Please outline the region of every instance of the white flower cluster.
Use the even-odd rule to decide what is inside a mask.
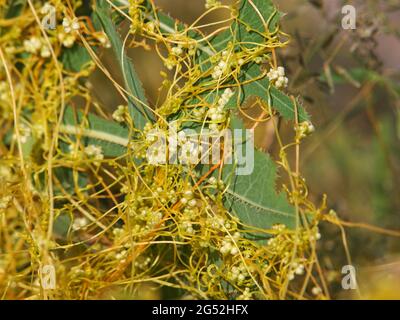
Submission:
[[[267,78],[268,76],[270,82],[275,85],[276,89],[277,87],[278,89],[287,87],[288,83],[288,79],[289,78],[285,77],[285,71],[284,67],[280,66],[275,69],[276,68],[271,68],[267,75]]]
[[[104,155],[101,147],[99,146],[94,145],[90,145],[86,147],[85,147],[84,151],[87,156],[95,160],[102,160],[104,159]]]
[[[179,158],[179,162],[183,164],[197,164],[199,160],[200,151],[200,147],[198,143],[190,139],[190,137],[187,137],[185,131],[180,131],[175,135],[168,137],[168,143],[169,151],[171,155],[178,154]]]
[[[214,67],[212,75],[212,78],[215,80],[219,79],[222,76],[228,71],[229,67],[229,52],[226,50],[222,52],[222,57],[218,64]]]
[[[192,191],[189,189],[183,192],[183,196],[180,200],[180,202],[184,205],[188,205],[190,207],[195,207],[197,202],[195,201],[197,200],[193,199],[194,196]]]
[[[313,295],[317,296],[321,294],[322,293],[322,289],[319,287],[313,287],[311,291]]]
[[[146,26],[149,33],[154,33],[155,29],[159,26],[159,23],[156,21],[150,21],[146,23]]]
[[[124,233],[124,229],[122,228],[114,228],[112,232],[115,238],[117,239],[122,237]]]
[[[67,17],[65,17],[62,24],[64,29],[63,32],[59,33],[59,39],[65,47],[70,48],[73,46],[76,40],[77,35],[76,34],[80,27],[79,23],[76,17],[71,19]]]
[[[147,150],[146,156],[149,163],[150,164],[156,165],[163,164],[166,162],[166,155],[167,157],[165,145],[161,144],[157,146],[153,146]]]
[[[238,298],[238,300],[252,300],[252,298],[253,298],[249,288],[247,286],[244,291]]]
[[[154,211],[149,208],[142,208],[138,217],[138,218],[146,223],[145,229],[147,230],[152,229],[158,225],[161,221],[163,216],[161,212],[157,211]]]
[[[243,282],[246,278],[248,275],[248,271],[247,273],[246,266],[242,263],[238,266],[232,266],[231,270],[228,273],[228,279],[239,284]]]
[[[72,225],[72,229],[75,231],[85,228],[88,224],[89,222],[87,218],[85,217],[78,217],[80,218],[75,218],[73,223]]]
[[[125,121],[126,117],[128,113],[128,106],[124,105],[119,105],[115,111],[114,111],[112,115],[113,119],[120,123]]]
[[[211,188],[223,190],[225,188],[225,184],[223,180],[219,180],[212,176],[207,180],[208,184]]]
[[[207,114],[208,118],[210,118],[212,122],[208,127],[212,130],[218,130],[220,126],[220,124],[226,121],[227,113],[224,109],[226,105],[234,93],[230,88],[226,88],[228,89],[225,89],[216,106],[211,106]]]
[[[293,280],[296,274],[297,275],[303,275],[304,273],[304,264],[296,262],[293,262],[291,266],[293,266],[288,274],[288,278],[289,280]]]
[[[315,131],[315,127],[314,126],[311,122],[307,121],[302,121],[296,128],[295,126],[295,130],[299,139],[302,139],[313,133]]]
[[[223,241],[222,241],[220,249],[220,252],[225,255],[228,254],[235,255],[239,253],[239,248],[238,250],[237,246],[228,235],[227,235]],[[240,238],[240,234],[239,232],[235,232],[234,236],[233,234],[233,239],[235,242]]]
[[[1,184],[6,183],[12,180],[13,178],[13,174],[10,167],[9,166],[1,165],[0,163],[0,182]]]
[[[235,229],[236,227],[236,223],[233,223],[224,217],[213,214],[212,216],[208,216],[206,220],[206,225],[212,229],[217,230],[224,232],[227,230]],[[207,209],[210,210],[210,208]]]
[[[194,220],[195,222],[198,217],[198,211],[196,207],[197,203],[197,200],[193,198],[193,192],[190,190],[188,190],[184,192],[184,197],[181,198],[181,203],[182,203],[186,206],[183,210],[183,214],[182,219],[181,226],[184,231],[189,234],[194,234],[195,232],[194,228],[193,227],[193,222]]]
[[[207,219],[206,221],[208,226],[213,229],[218,230],[223,230],[223,226],[225,225],[225,219],[222,217],[217,216],[213,216],[211,217],[207,217]]]
[[[319,231],[318,230],[317,228],[314,233],[314,235],[313,233],[310,237],[310,240],[319,240],[321,239],[321,235]]]
[[[171,50],[174,55],[179,56],[183,53],[183,50],[181,46],[179,45],[174,47]]]
[[[194,234],[195,232],[193,228],[193,223],[190,221],[183,221],[182,224],[181,224],[184,231],[189,234]]]
[[[151,151],[147,153],[147,158],[149,162],[149,164],[155,164],[153,165],[161,164],[165,163],[166,159],[166,156],[165,147],[161,146],[159,147],[155,147],[150,150]]]
[[[97,38],[101,44],[104,48],[111,48],[111,43],[107,35],[104,32],[102,33],[101,34],[97,36]]]
[[[37,37],[32,37],[29,39],[24,41],[23,43],[25,51],[34,54],[36,54],[40,52],[40,56],[44,58],[47,58],[51,56],[51,52],[44,40]]]
[[[21,143],[23,144],[27,143],[32,134],[32,131],[30,127],[26,124],[22,122],[18,124],[18,127],[19,135]],[[13,138],[15,139],[17,138],[16,133],[14,133]]]
[[[80,26],[77,18],[73,18],[71,19],[67,17],[65,17],[62,23],[64,30],[65,33],[71,33],[74,31],[78,31],[80,28]]]
[[[181,147],[181,149],[179,153],[179,159],[180,163],[187,164],[193,164],[198,162],[199,154],[200,153],[199,146],[195,143],[190,141],[186,141]]]
[[[4,197],[0,198],[0,209],[5,209],[9,206],[8,205],[12,199],[12,196],[8,195],[6,196],[2,196]]]
[[[150,124],[146,124],[144,130],[146,142],[147,142],[151,145],[147,149],[145,155],[149,163],[154,165],[166,163],[167,159],[167,150],[165,141],[162,140],[165,135],[163,132],[156,128],[154,130]]]
[[[192,114],[195,119],[201,121],[203,121],[205,113],[206,113],[206,108],[202,107],[198,108],[196,108],[192,109]]]
[[[172,70],[177,64],[176,60],[168,58],[164,60],[164,64],[167,68],[168,70]]]
[[[126,260],[126,259],[128,252],[127,250],[121,250],[121,251],[116,253],[115,256],[116,259],[120,261],[120,263],[124,263]]]
[[[144,258],[146,259],[139,259],[134,262],[134,266],[137,268],[144,269],[150,264],[151,260],[151,258],[149,257]]]

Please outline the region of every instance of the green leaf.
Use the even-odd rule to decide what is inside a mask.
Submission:
[[[295,112],[292,100],[286,95],[274,87],[269,87],[269,83],[268,79],[264,77],[260,79],[259,78],[263,76],[259,66],[254,63],[242,74],[241,81],[245,81],[249,82],[241,86],[240,91],[235,94],[227,104],[229,108],[237,108],[237,97],[240,95],[239,103],[242,104],[252,96],[260,98],[268,103],[269,99],[273,108],[278,111],[283,118],[290,120],[295,118]],[[309,120],[309,117],[304,108],[298,105],[298,119],[300,122]]]
[[[137,101],[131,97],[129,97],[129,112],[137,128],[142,129],[148,120],[152,119],[151,113],[144,105],[148,105],[142,85],[138,77],[131,61],[128,57],[123,49],[123,44],[119,34],[118,33],[116,27],[111,18],[111,9],[106,0],[98,0],[94,16],[95,22],[100,23],[105,32],[108,36],[115,54],[119,62],[124,78],[126,86],[129,92],[141,102]]]
[[[78,44],[75,44],[72,48],[66,49],[63,52],[61,58],[63,65],[66,69],[74,72],[78,72],[83,69],[83,67],[91,61],[91,58],[86,48]]]
[[[255,150],[254,153],[254,169],[250,175],[234,175],[234,164],[228,164],[223,167],[223,180],[230,185],[225,195],[224,206],[238,216],[243,223],[262,229],[270,228],[274,224],[281,223],[292,229],[295,225],[295,212],[294,207],[289,204],[284,193],[277,193],[275,184],[277,168],[275,162],[265,153]],[[232,117],[232,127],[236,129],[239,128],[245,130],[241,120],[236,117]],[[251,143],[243,139],[243,150],[246,150],[245,144]]]
[[[264,41],[260,34],[265,30],[265,26],[259,15],[248,0],[243,0],[238,4],[239,14],[238,20],[233,22],[230,28],[224,32],[214,37],[210,42],[210,47],[199,45],[200,54],[198,59],[203,71],[211,67],[210,59],[215,53],[215,51],[222,51],[232,39],[236,39],[240,46],[252,47],[256,43]],[[273,87],[269,89],[269,81],[256,64],[252,64],[243,68],[241,76],[241,80],[247,82],[241,85],[240,92],[231,98],[228,104],[231,108],[236,107],[237,95],[240,94],[240,102],[243,103],[252,96],[256,96],[266,101],[269,101],[269,95],[271,100],[271,107],[280,113],[282,117],[288,120],[295,120],[295,107],[291,99],[284,93]],[[280,14],[275,8],[271,1],[267,0],[252,0],[253,4],[258,8],[265,22],[268,23],[268,28],[273,32],[276,27],[279,20]],[[173,32],[176,24],[178,30],[183,28],[183,24],[177,22],[170,17],[158,10],[157,18],[160,22],[160,28],[167,34]],[[302,106],[298,103],[298,117],[299,121],[308,121],[310,117]],[[213,101],[216,97],[206,97],[207,101]],[[191,37],[196,38],[200,36],[192,33]],[[257,78],[258,80],[250,81]],[[263,76],[260,80],[260,76]]]
[[[255,46],[255,43],[262,43],[264,40],[261,34],[267,27],[270,32],[274,32],[279,21],[280,14],[273,5],[272,1],[260,0],[252,0],[252,2],[244,0],[239,4],[239,14],[238,21],[233,22],[230,29],[211,41],[211,45],[218,50],[222,50],[232,38],[236,38],[236,41],[242,46],[250,48]],[[240,89],[240,102],[243,103],[252,96],[258,97],[267,102],[271,100],[271,107],[278,111],[282,117],[288,120],[295,120],[295,107],[291,99],[285,94],[274,87],[269,88],[269,81],[260,69],[258,65],[254,63],[246,66],[242,73],[240,82],[246,82],[246,84],[242,84]],[[299,121],[305,121],[310,119],[303,107],[298,106],[298,115]],[[232,97],[229,103],[230,107],[236,107],[237,95]]]
[[[67,107],[64,115],[63,124],[61,127],[61,132],[77,136],[81,135],[80,142],[87,146],[91,144],[101,146],[104,156],[109,157],[117,157],[122,155],[126,152],[126,148],[128,143],[129,130],[114,122],[104,119],[92,114],[86,116],[81,112],[75,112],[72,107]]]
[[[68,234],[68,232],[71,227],[72,221],[71,217],[67,214],[61,214],[57,216],[54,222],[54,232],[61,237],[65,238]]]
[[[14,1],[10,1],[10,3],[5,15],[5,19],[11,19],[17,17],[22,11],[26,5],[26,0],[12,0]]]
[[[223,169],[223,179],[229,186],[224,198],[224,206],[237,216],[245,224],[261,229],[266,229],[277,223],[285,224],[288,228],[294,228],[296,219],[294,208],[288,202],[284,193],[277,193],[275,184],[277,167],[275,163],[266,153],[254,150],[254,169],[250,175],[234,175],[235,170],[234,165],[226,164]],[[222,51],[235,36],[240,44],[249,47],[253,46],[250,42],[262,42],[262,37],[258,32],[264,31],[264,26],[258,14],[248,1],[242,1],[239,6],[240,10],[238,22],[234,21],[230,29],[212,39],[210,43],[212,48],[201,46],[199,60],[202,65],[202,69],[211,67],[209,60],[215,51]],[[228,107],[237,108],[238,93],[240,96],[239,104],[243,103],[253,95],[267,101],[271,101],[271,106],[276,110],[286,119],[295,120],[295,107],[291,99],[285,94],[273,87],[269,88],[269,82],[257,64],[253,63],[247,66],[242,72],[240,82],[246,82],[229,102]],[[269,26],[270,30],[274,29],[278,21],[279,15],[270,1],[260,0],[253,0],[253,2],[261,11],[265,21],[271,17]],[[175,29],[175,21],[162,13],[158,12],[158,18],[161,22],[159,27],[168,33]],[[300,105],[298,111],[299,121],[304,121],[310,118]],[[244,129],[240,120],[232,116],[232,128]],[[212,97],[207,97],[207,100],[212,100]]]

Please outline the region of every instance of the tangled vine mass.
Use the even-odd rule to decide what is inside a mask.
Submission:
[[[166,15],[152,0],[128,0],[66,1],[0,0],[0,296],[9,299],[100,299],[115,298],[274,299],[329,298],[329,291],[319,263],[316,248],[320,236],[318,225],[321,220],[337,221],[335,213],[327,209],[325,199],[318,205],[308,199],[307,186],[298,169],[300,143],[315,130],[309,117],[298,98],[289,95],[285,70],[277,60],[276,51],[288,45],[290,37],[279,28],[280,13],[269,0],[240,0],[228,5],[212,0],[205,1],[205,12],[189,26]],[[272,122],[279,151],[276,159],[261,150],[254,150],[254,171],[248,175],[235,175],[237,163],[218,162],[210,165],[201,163],[199,146],[187,129],[200,133],[207,129],[217,135],[228,129],[244,129],[244,120],[251,121],[253,129],[263,122]],[[165,67],[159,72],[164,79],[153,104],[149,102],[127,51],[130,47],[156,52]],[[96,87],[92,82],[95,70],[107,77],[110,86],[126,103],[106,106],[96,96]],[[292,129],[292,142],[280,138],[277,121],[281,117]],[[56,283],[52,289],[42,285],[46,265],[54,267]],[[179,159],[175,163],[163,162],[167,153],[159,142],[161,135],[167,138],[170,153]],[[116,79],[103,58],[110,54],[122,76]],[[226,19],[205,25],[203,20],[216,12],[223,14]],[[251,108],[261,109],[257,119],[250,115]],[[294,162],[289,159],[288,152],[297,154]],[[222,154],[226,146],[223,142],[219,150]]]

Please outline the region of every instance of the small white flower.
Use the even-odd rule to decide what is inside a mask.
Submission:
[[[107,48],[111,48],[111,44],[106,34],[104,33],[102,33],[99,37],[98,35],[98,39],[103,46],[103,47]]]
[[[313,295],[317,296],[318,295],[322,293],[322,289],[319,287],[313,287],[311,291]]]
[[[74,219],[73,226],[72,224],[72,229],[76,231],[77,230],[81,229],[88,225],[89,222],[87,218],[85,217],[82,217]]]
[[[226,68],[226,62],[222,61],[221,60],[218,64],[218,66],[221,70],[225,70],[223,69]]]
[[[226,88],[223,93],[219,99],[216,106],[211,106],[208,112],[208,117],[213,122],[208,126],[212,130],[218,130],[219,126],[219,123],[221,123],[225,122],[227,115],[224,109],[226,105],[227,104],[234,93],[230,88]]]
[[[195,232],[193,228],[192,222],[190,221],[185,221],[182,223],[182,227],[185,231],[186,232],[190,234],[194,234]]]
[[[4,197],[0,198],[0,209],[6,209],[9,203],[12,199],[12,196],[8,195],[6,196],[2,196]]]
[[[198,147],[195,143],[188,141],[181,147],[181,152],[180,150],[179,157],[180,163],[188,164],[188,163],[192,164],[196,164],[199,160],[199,151],[200,151]]]
[[[71,34],[61,33],[60,33],[58,37],[60,41],[65,47],[70,48],[74,45],[76,38],[76,36]]]
[[[49,58],[51,56],[51,52],[48,46],[44,45],[43,45],[41,49],[40,56],[41,54],[41,57],[45,58]]]
[[[250,300],[252,299],[252,295],[249,288],[247,287],[246,287],[243,293],[238,298],[238,300]]]
[[[124,105],[119,105],[112,115],[113,119],[120,123],[125,121],[125,118],[128,112],[128,107]]]
[[[87,156],[96,160],[103,160],[104,156],[102,150],[103,149],[99,146],[94,145],[90,145],[86,147],[85,147],[84,151]]]
[[[287,87],[288,83],[288,79],[289,78],[285,77],[285,69],[281,66],[280,66],[276,68],[277,69],[271,68],[267,75],[268,78],[271,83],[275,85],[278,89]]]
[[[72,29],[76,31],[80,29],[80,27],[79,23],[76,19],[76,17],[72,22]]]
[[[29,126],[22,122],[23,123],[19,123],[19,135],[21,143],[23,144],[27,143],[29,138],[31,137],[32,133],[31,129]],[[15,133],[13,137],[16,139],[16,135]]]
[[[77,18],[69,19],[71,18],[65,17],[64,18],[62,23],[64,30],[65,33],[70,33],[73,31],[78,31],[80,28],[79,22],[78,22]]]
[[[304,265],[300,264],[295,270],[295,274],[300,275],[304,274]]]
[[[172,59],[168,58],[164,60],[164,64],[167,68],[168,70],[172,70],[177,64],[176,60],[171,58]]]
[[[193,191],[191,190],[185,190],[183,193],[184,197],[186,197],[188,199],[192,199],[193,197]]]
[[[27,52],[32,53],[34,54],[38,52],[42,46],[42,44],[41,40],[37,37],[32,37],[28,40],[24,40],[24,48]]]
[[[279,77],[284,77],[285,75],[285,69],[281,66],[280,65],[277,69],[277,73]]]
[[[195,199],[191,199],[188,203],[189,206],[191,207],[195,207],[197,205],[197,201]]]
[[[146,151],[146,156],[150,164],[156,165],[165,164],[167,160],[167,145],[166,136],[165,132],[157,128],[151,129],[150,127],[146,130],[144,130],[145,134],[146,140],[150,145],[148,147]]]
[[[238,277],[238,281],[244,281],[245,279],[245,275],[243,274],[239,274]]]
[[[212,77],[215,81],[216,80],[222,76],[223,72],[218,66],[214,68],[214,72],[212,73]]]
[[[64,17],[62,24],[64,28],[64,30],[66,33],[70,33],[72,29],[71,30],[71,25],[70,20],[66,17]]]
[[[180,46],[176,46],[171,49],[171,50],[174,55],[179,56],[183,53],[182,47]]]

